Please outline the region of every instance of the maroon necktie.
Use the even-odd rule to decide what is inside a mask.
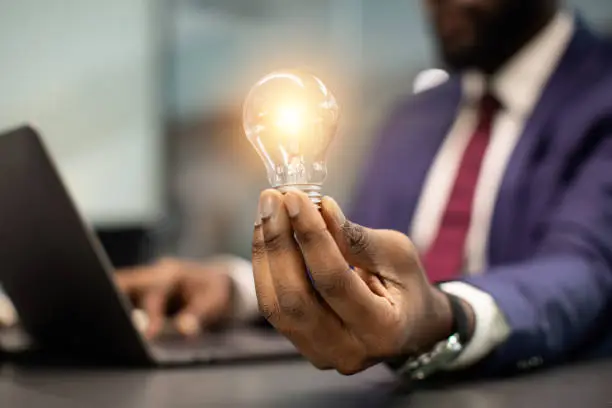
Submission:
[[[469,229],[472,209],[477,181],[479,176],[484,155],[490,139],[493,119],[499,108],[499,104],[494,97],[487,95],[480,102],[477,126],[464,152],[436,237],[423,258],[424,267],[431,282],[437,282],[450,280],[459,276],[462,271],[467,235]]]

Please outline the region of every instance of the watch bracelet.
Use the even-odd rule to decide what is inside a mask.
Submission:
[[[461,342],[459,334],[455,333],[448,338],[436,344],[430,351],[415,357],[408,358],[403,365],[395,370],[398,375],[408,377],[413,380],[423,380],[446,366],[456,359],[463,350],[464,347]]]
[[[403,358],[403,360],[396,360],[388,364],[396,373],[402,376],[406,376],[414,380],[421,380],[426,378],[448,365],[461,354],[464,348],[471,338],[469,330],[469,321],[461,302],[460,298],[449,293],[443,292],[448,299],[452,314],[452,326],[451,331],[453,334],[446,339],[439,342],[429,351],[413,357]]]

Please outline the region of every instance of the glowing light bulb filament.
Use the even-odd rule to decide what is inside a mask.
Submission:
[[[279,131],[291,135],[297,135],[304,128],[305,116],[303,110],[296,106],[280,106],[276,116],[275,124]]]

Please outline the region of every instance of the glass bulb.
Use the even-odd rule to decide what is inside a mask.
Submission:
[[[297,188],[307,193],[313,202],[318,205],[321,200],[320,189],[327,175],[326,160],[327,150],[336,133],[339,115],[339,109],[334,96],[320,79],[310,74],[292,70],[273,72],[260,79],[251,89],[244,103],[243,118],[244,129],[247,137],[261,158],[266,168],[268,179],[272,187],[283,191],[290,187]]]

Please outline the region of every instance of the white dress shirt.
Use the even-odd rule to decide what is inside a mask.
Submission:
[[[463,77],[463,97],[457,118],[441,147],[429,171],[415,214],[410,233],[411,238],[421,253],[425,252],[436,237],[464,152],[477,125],[478,104],[488,83],[488,90],[500,101],[502,108],[494,119],[490,142],[486,150],[476,186],[471,218],[466,243],[464,258],[464,274],[482,274],[487,268],[488,239],[496,199],[508,162],[539,99],[543,90],[558,64],[571,39],[574,29],[574,19],[569,13],[561,12],[541,32],[494,76],[488,79],[478,72],[467,72]],[[442,285],[443,290],[461,297],[471,305],[475,312],[476,328],[472,340],[451,368],[465,367],[481,359],[493,349],[507,339],[510,333],[509,326],[491,296],[467,284],[459,282],[451,282]]]
[[[490,142],[485,153],[475,192],[471,220],[466,243],[464,269],[466,274],[478,274],[486,270],[487,262],[486,256],[489,231],[497,194],[510,157],[544,88],[558,64],[573,34],[575,24],[573,16],[565,12],[561,12],[497,74],[488,80],[477,72],[467,72],[463,78],[463,100],[456,120],[440,149],[427,176],[409,234],[420,252],[425,252],[436,236],[464,151],[477,124],[477,105],[485,89],[485,83],[489,82],[489,88],[501,103],[502,109],[494,120]],[[449,282],[442,286],[442,290],[460,297],[470,304],[474,310],[476,321],[475,331],[472,339],[458,359],[448,369],[454,369],[469,366],[481,359],[497,346],[505,341],[511,332],[503,315],[490,295],[470,285],[460,282]],[[236,286],[236,302],[237,320],[247,319],[257,315],[257,305],[250,264],[238,260],[232,273]]]

